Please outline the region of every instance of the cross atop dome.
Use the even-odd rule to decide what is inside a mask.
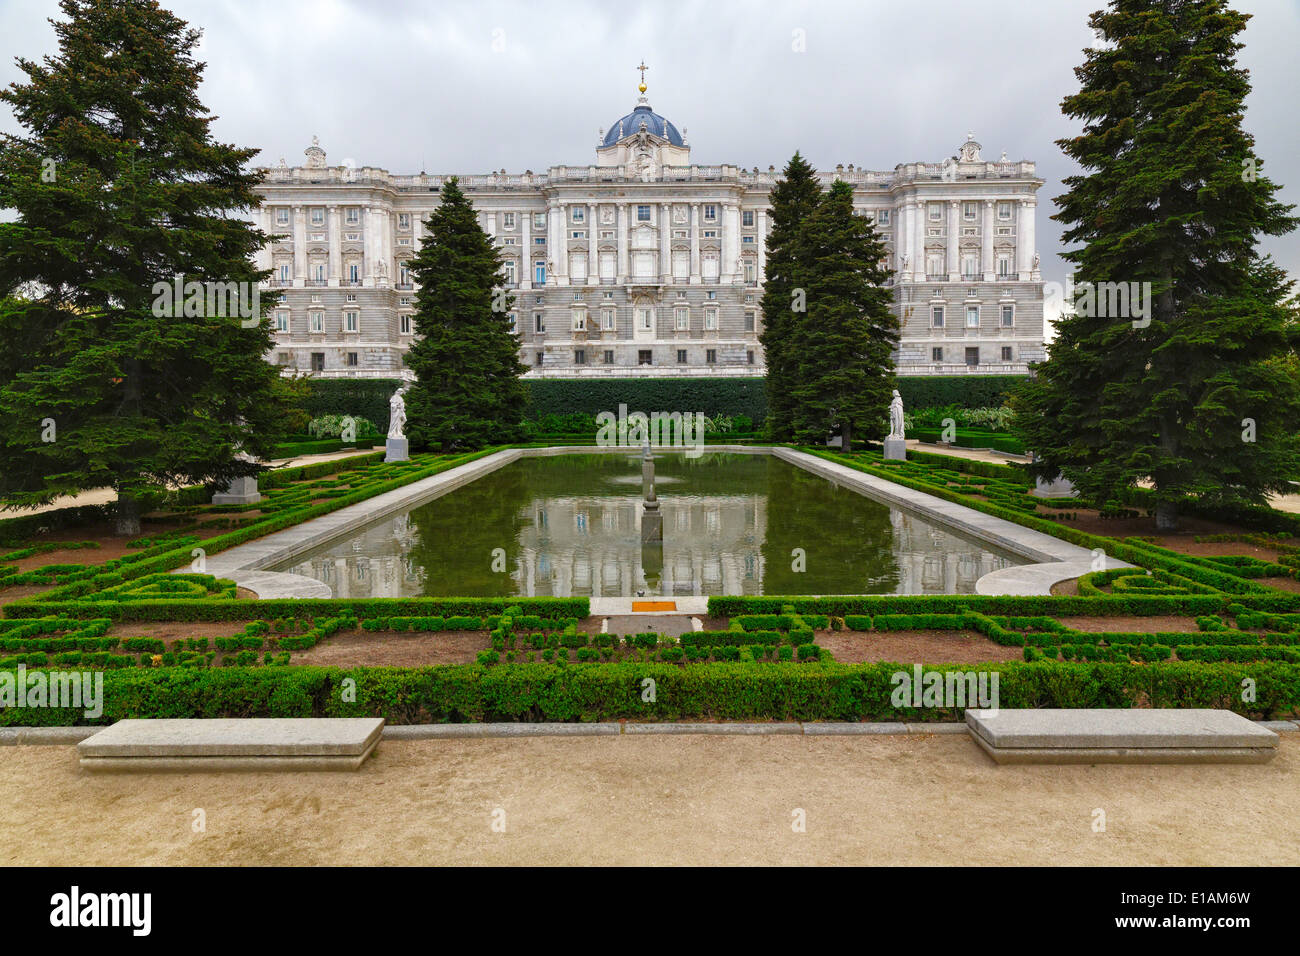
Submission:
[[[644,63],[644,58],[641,63],[637,68],[640,72],[640,83],[638,87],[640,93],[644,94],[647,89],[645,82],[645,71],[650,68]]]

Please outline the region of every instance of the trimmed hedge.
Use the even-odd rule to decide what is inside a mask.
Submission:
[[[963,408],[975,408],[998,407],[1006,403],[1012,391],[1022,383],[1028,381],[1028,376],[959,375],[955,376],[901,376],[897,378],[897,386],[906,408],[914,409],[943,407],[954,405]]]
[[[405,383],[398,379],[340,379],[308,378],[307,383],[307,393],[300,405],[312,418],[328,415],[350,415],[363,418],[375,424],[381,436],[387,433],[389,422],[389,401],[392,394]]]
[[[954,720],[960,709],[892,707],[896,663],[849,665],[810,662],[787,666],[770,663],[703,663],[684,668],[670,664],[518,664],[507,668],[466,665],[422,668],[315,668],[311,667],[127,668],[105,672],[104,714],[92,722],[79,710],[12,708],[0,710],[0,724],[110,724],[122,718],[305,717],[384,716],[389,723],[715,719],[722,720]],[[1300,706],[1300,664],[1270,661],[1243,663],[1069,663],[1036,661],[998,663],[1000,707],[1128,708],[1140,700],[1150,707],[1214,707],[1265,718],[1293,712]],[[1247,677],[1257,682],[1258,702],[1247,705],[1240,700],[1242,683]],[[656,702],[641,700],[643,678],[656,680]],[[355,702],[344,702],[344,679],[355,680]],[[924,670],[966,672],[969,666],[951,665]]]
[[[620,404],[626,404],[629,412],[639,411],[649,414],[659,411],[702,412],[708,417],[746,415],[757,425],[766,417],[767,402],[763,377],[739,378],[635,378],[596,380],[542,379],[524,381],[529,396],[524,417],[535,419],[547,414],[567,415],[575,412],[593,415],[606,411],[617,414]]]
[[[57,615],[78,619],[101,618],[130,622],[161,621],[246,621],[308,614],[322,618],[348,614],[359,619],[403,617],[446,617],[459,616],[482,617],[501,614],[509,607],[518,607],[525,613],[549,620],[587,617],[589,613],[588,598],[530,598],[508,597],[504,598],[401,598],[216,600],[143,600],[124,602],[80,600],[41,604],[15,602],[4,606],[7,619],[26,619]]]

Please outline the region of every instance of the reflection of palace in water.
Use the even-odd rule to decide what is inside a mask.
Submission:
[[[420,566],[411,553],[421,537],[407,514],[360,530],[352,538],[326,547],[285,569],[325,582],[338,598],[391,597],[457,594],[517,594],[525,596],[593,596],[762,594],[765,568],[763,550],[769,517],[766,495],[694,495],[660,498],[664,517],[663,547],[642,545],[640,495],[594,495],[534,497],[518,512],[514,538],[495,559],[514,585],[507,588],[500,574],[488,574],[490,556],[449,552],[446,564],[432,571]],[[1017,563],[908,513],[891,509],[892,548],[897,578],[893,593],[971,593],[981,575]],[[450,568],[462,569],[478,558],[484,567],[471,576],[479,587],[445,579]],[[818,589],[812,575],[805,593],[832,593]]]
[[[1009,566],[1015,562],[985,550],[930,523],[898,509],[891,509],[890,516],[894,539],[899,580],[895,594],[973,593],[976,581],[985,574]]]

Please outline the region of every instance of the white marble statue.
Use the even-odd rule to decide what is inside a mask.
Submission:
[[[400,439],[405,438],[404,431],[404,426],[407,420],[405,408],[404,394],[406,385],[396,391],[390,398],[390,418],[388,438],[393,439]]]
[[[904,439],[904,412],[903,403],[899,391],[895,388],[889,408],[890,424],[890,431],[888,437],[892,439]]]

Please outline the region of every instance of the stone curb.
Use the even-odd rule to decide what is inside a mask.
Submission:
[[[967,724],[956,722],[913,723],[889,722],[856,722],[686,723],[638,723],[597,722],[593,723],[483,723],[392,725],[385,726],[382,737],[387,740],[465,739],[521,738],[558,736],[691,735],[707,734],[731,736],[768,735],[841,736],[918,735],[958,734],[968,733]],[[62,726],[58,727],[0,727],[0,746],[70,745],[79,743],[100,731],[103,727]],[[1280,733],[1300,732],[1300,722],[1288,720],[1256,721],[1258,726]]]

